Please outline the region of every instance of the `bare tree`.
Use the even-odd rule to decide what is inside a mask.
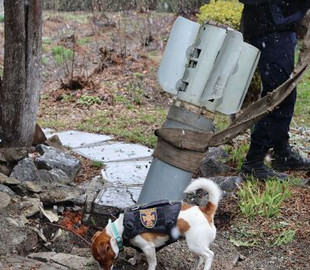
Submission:
[[[41,87],[41,50],[42,28],[42,0],[4,0],[5,22],[5,47],[3,80],[0,86],[0,132],[1,144],[6,147],[21,146],[31,146],[35,129],[36,118],[39,98],[39,94]]]

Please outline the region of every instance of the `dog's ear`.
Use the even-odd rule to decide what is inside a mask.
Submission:
[[[100,258],[103,258],[101,259],[105,258],[106,254],[108,253],[111,248],[110,244],[102,242],[98,245],[97,249],[98,255],[99,253]]]
[[[92,240],[93,243],[97,237],[102,233],[101,231],[97,231],[93,236],[91,240]]]

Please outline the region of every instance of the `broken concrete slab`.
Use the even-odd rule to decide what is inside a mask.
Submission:
[[[136,160],[124,162],[112,162],[108,163],[103,171],[103,177],[107,179],[111,183],[115,183],[127,185],[138,184],[143,184],[145,180],[147,174],[151,163],[151,158],[148,158],[144,160]]]
[[[16,166],[14,167],[10,177],[15,178],[23,182],[24,181],[38,181],[40,180],[38,172],[38,170],[35,165],[32,159],[30,158],[25,158],[21,160],[20,160]]]
[[[105,135],[94,134],[85,132],[70,130],[72,131],[68,131],[57,133],[55,134],[58,135],[58,136],[63,145],[73,148],[78,148],[85,147],[89,145],[93,145],[107,141],[112,140],[113,138],[109,136]]]
[[[81,162],[70,154],[55,148],[43,145],[38,145],[37,149],[42,156],[39,157],[35,159],[35,163],[38,169],[47,169],[45,170],[59,169],[66,173],[68,177],[72,180],[76,177],[77,174],[81,167]]]
[[[80,256],[62,253],[48,252],[42,252],[38,253],[35,253],[28,255],[28,257],[39,261],[48,262],[52,262],[63,266],[68,267],[68,269],[76,270],[85,269],[85,266],[88,265],[88,259],[84,257],[80,257]]]
[[[3,192],[0,192],[0,210],[5,208],[10,204],[11,200],[10,196]]]
[[[90,213],[91,213],[93,203],[99,192],[103,187],[104,185],[104,180],[101,175],[93,178],[92,178],[90,182],[85,183],[80,186],[84,189],[85,189],[85,193],[87,194],[85,203],[84,208],[85,213],[89,214]]]
[[[10,177],[7,176],[1,173],[0,174],[0,183],[6,185],[18,185],[22,182],[14,178]]]
[[[142,186],[110,186],[100,191],[93,204],[93,212],[99,214],[110,215],[112,210],[116,212],[126,208],[134,205],[137,201],[142,188]]]
[[[56,133],[56,131],[50,128],[42,128],[43,131],[46,137],[48,138],[52,136]]]
[[[139,159],[143,158],[147,158],[151,156],[153,151],[152,149],[146,147],[141,145],[124,143],[113,141],[115,142],[108,142],[100,146],[74,149],[76,150],[74,151],[83,156],[92,160],[107,162],[120,161]]]

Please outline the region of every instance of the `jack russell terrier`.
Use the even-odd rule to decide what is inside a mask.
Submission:
[[[210,270],[213,259],[214,253],[209,249],[209,245],[214,241],[216,234],[216,229],[214,223],[214,216],[221,197],[221,191],[217,184],[210,180],[205,178],[198,178],[189,185],[184,192],[191,193],[199,189],[207,191],[209,195],[209,200],[205,207],[201,207],[192,205],[182,204],[176,220],[176,226],[171,230],[171,235],[153,232],[147,232],[141,233],[130,239],[130,245],[143,252],[146,257],[148,264],[148,270],[155,270],[156,266],[156,249],[166,245],[172,234],[176,239],[180,236],[184,237],[190,251],[197,255],[197,257],[194,269],[198,269],[204,263],[204,270]],[[112,223],[110,219],[108,224],[103,231],[96,232],[92,239],[92,252],[93,256],[99,263],[102,269],[107,270],[112,270],[115,259],[123,249],[123,245],[124,223],[124,215],[123,213]],[[136,252],[135,256],[128,261],[134,266],[141,258],[142,253]]]

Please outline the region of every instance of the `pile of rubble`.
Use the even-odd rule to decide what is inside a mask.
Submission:
[[[0,265],[0,269],[10,269],[10,265],[16,266],[20,260],[21,265],[30,267],[25,269],[84,269],[85,263],[92,264],[87,261],[92,258],[89,252],[89,243],[84,239],[84,257],[72,254],[73,243],[64,243],[70,247],[70,254],[53,252],[52,243],[61,237],[63,242],[67,236],[63,233],[67,230],[72,231],[76,230],[81,236],[86,232],[87,228],[79,232],[77,227],[82,227],[82,213],[90,212],[92,202],[96,195],[84,186],[77,186],[74,181],[81,168],[81,162],[62,147],[56,136],[56,145],[54,137],[45,143],[55,146],[41,144],[31,148],[0,148]],[[67,226],[68,213],[77,213],[81,217],[77,224],[73,224],[74,228]],[[33,253],[42,250],[43,245],[47,252]],[[32,268],[35,264],[37,268]],[[22,257],[28,255],[28,258]]]

